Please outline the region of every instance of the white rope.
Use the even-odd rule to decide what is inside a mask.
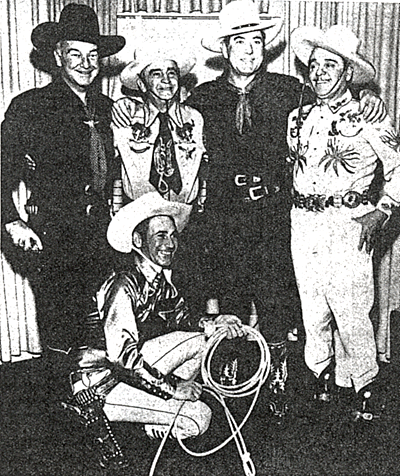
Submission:
[[[228,386],[220,384],[213,380],[211,373],[211,362],[214,354],[218,346],[228,333],[225,330],[221,329],[214,333],[208,340],[204,356],[201,367],[201,372],[204,383],[204,390],[214,396],[220,403],[224,409],[230,429],[232,434],[219,445],[207,451],[198,453],[191,450],[184,445],[178,431],[176,437],[182,449],[192,456],[199,457],[208,456],[215,453],[224,447],[234,439],[240,456],[242,460],[244,472],[246,476],[255,476],[256,472],[254,464],[246,447],[241,431],[251,414],[253,410],[259,395],[262,386],[265,382],[270,372],[270,354],[268,346],[263,336],[255,328],[248,326],[243,326],[249,339],[257,342],[260,350],[260,361],[258,369],[250,379],[240,384]],[[255,394],[248,411],[239,426],[231,413],[225,402],[224,397],[235,398],[239,398]],[[163,448],[170,433],[185,402],[182,402],[162,440],[152,464],[149,476],[153,476],[155,469]]]

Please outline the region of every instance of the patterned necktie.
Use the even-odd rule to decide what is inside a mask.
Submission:
[[[160,122],[159,133],[155,141],[149,180],[152,185],[163,195],[167,194],[171,189],[178,195],[182,189],[182,181],[175,153],[175,148],[171,131],[169,127],[167,113],[163,113],[159,112],[158,117]]]
[[[107,173],[107,164],[104,144],[100,134],[96,128],[94,108],[84,106],[85,111],[88,118],[88,120],[83,122],[89,126],[90,138],[90,159],[93,176],[93,187],[95,191],[100,193],[104,191]]]

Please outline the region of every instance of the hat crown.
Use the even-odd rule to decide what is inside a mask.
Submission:
[[[257,7],[251,0],[237,0],[230,3],[224,8],[221,10],[219,19],[220,25],[222,29],[230,29],[232,30],[239,29],[245,26],[254,26],[260,24],[260,19]]]
[[[59,21],[60,40],[70,40],[90,42],[91,39],[96,44],[100,35],[98,19],[96,14],[93,9],[85,5],[75,4],[68,4],[61,13]]]
[[[332,45],[332,48],[342,51],[356,54],[361,43],[361,42],[358,38],[349,28],[339,25],[334,25],[326,31],[324,35],[326,44]]]

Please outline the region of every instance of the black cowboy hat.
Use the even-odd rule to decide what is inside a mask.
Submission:
[[[39,24],[33,31],[30,39],[37,50],[47,50],[54,47],[60,41],[66,40],[73,41],[79,41],[96,44],[98,47],[99,57],[106,57],[114,54],[121,50],[125,44],[125,38],[121,36],[115,35],[108,36],[100,35],[98,19],[96,14],[93,9],[85,5],[76,4],[72,3],[67,5],[61,12],[59,22],[47,22]]]

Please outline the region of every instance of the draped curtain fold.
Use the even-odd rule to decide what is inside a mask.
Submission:
[[[286,21],[278,40],[285,45],[270,65],[269,70],[299,76],[290,46],[290,32],[300,25],[313,25],[324,28],[336,23],[342,23],[350,27],[362,40],[362,53],[373,62],[377,70],[377,85],[398,130],[400,119],[400,47],[400,7],[398,3],[344,1],[340,2],[321,1],[255,0],[261,14],[281,14]],[[31,44],[30,39],[32,28],[42,21],[57,21],[62,8],[70,2],[88,4],[98,13],[101,33],[106,34],[116,34],[118,14],[177,13],[196,15],[218,13],[229,0],[2,0],[0,73],[1,77],[0,114],[1,119],[11,99],[21,91],[46,84],[50,79],[47,74],[34,69],[30,61]],[[14,274],[2,256],[0,265],[0,361],[7,362],[28,352],[34,355],[41,350],[34,318],[35,311],[31,292],[26,280]],[[379,303],[378,349],[382,359],[387,360],[390,355],[390,311],[400,306],[400,239],[393,240],[381,254],[377,276]],[[104,93],[114,97],[116,84],[112,77],[105,76],[102,84]],[[106,66],[115,66],[116,59],[106,59]],[[24,199],[24,189],[20,190],[20,197]]]

